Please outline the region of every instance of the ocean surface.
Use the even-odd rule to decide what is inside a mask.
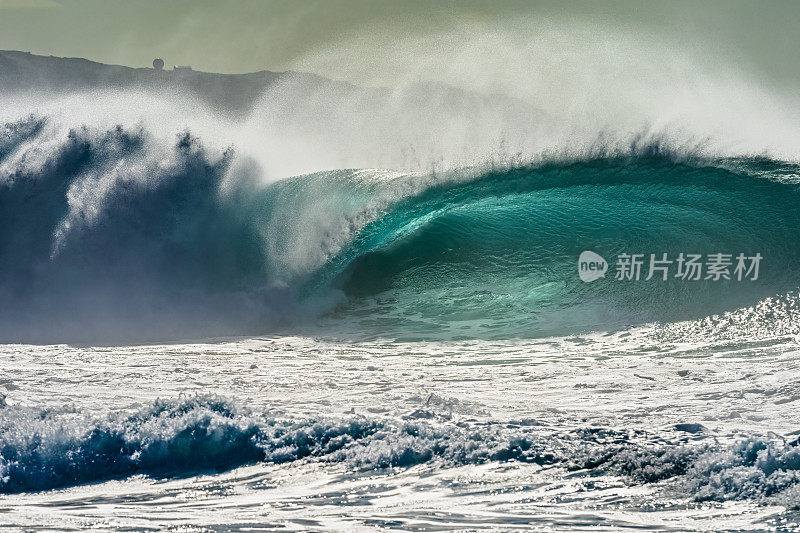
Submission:
[[[498,103],[474,97],[451,108],[452,116],[478,118],[444,130],[420,119],[430,104],[405,95],[397,115],[347,122],[365,102],[342,95],[307,104],[306,115],[269,122],[284,107],[274,92],[246,126],[197,109],[176,117],[168,100],[139,95],[82,95],[55,101],[5,100],[0,117],[0,528],[6,530],[220,531],[285,530],[669,530],[792,531],[800,524],[800,295],[800,195],[800,165],[784,152],[666,127],[560,130],[545,115],[491,130]],[[705,269],[719,253],[731,261],[724,275],[678,276],[678,257],[703,257]],[[583,282],[578,258],[587,250],[607,261],[605,277]],[[642,276],[619,276],[619,257],[642,256]],[[735,271],[737,257],[760,258],[759,270]],[[652,258],[669,258],[669,272],[649,276]]]
[[[800,455],[796,409],[800,396],[797,328],[787,327],[797,304],[785,304],[782,315],[752,313],[661,327],[638,327],[621,332],[520,341],[398,342],[345,342],[293,336],[121,348],[3,345],[5,403],[0,420],[0,526],[6,530],[224,531],[281,530],[436,530],[527,529],[792,531],[800,519]],[[715,342],[703,337],[764,319],[762,326]]]

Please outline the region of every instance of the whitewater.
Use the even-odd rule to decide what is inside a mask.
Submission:
[[[434,41],[403,42],[375,53],[381,65],[416,57],[405,79],[390,88],[335,84],[311,88],[289,73],[267,90],[247,117],[224,115],[188,95],[118,92],[0,96],[0,527],[9,530],[176,530],[195,531],[298,530],[797,530],[800,522],[800,431],[795,414],[800,397],[800,279],[800,173],[797,99],[733,70],[625,42],[605,41],[579,30],[566,46],[560,32],[494,37],[468,28]],[[613,258],[623,254],[725,253],[764,257],[757,279],[614,279]],[[589,249],[613,263],[607,276],[587,284],[579,278],[578,256]],[[306,58],[300,69],[346,64],[353,51],[346,47]],[[504,68],[472,64],[475,57],[490,57]]]

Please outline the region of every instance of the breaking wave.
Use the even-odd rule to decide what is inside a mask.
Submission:
[[[201,396],[168,401],[162,400],[133,412],[114,412],[99,417],[66,410],[6,407],[0,422],[0,492],[11,493],[43,490],[142,474],[154,477],[186,476],[209,471],[221,471],[256,462],[283,463],[304,460],[343,463],[365,470],[426,464],[445,467],[499,461],[516,461],[591,473],[606,473],[624,476],[632,483],[670,482],[668,489],[677,490],[697,500],[750,499],[796,505],[800,481],[800,449],[798,443],[749,437],[731,445],[721,445],[708,439],[680,439],[680,435],[704,431],[695,425],[676,426],[674,436],[649,435],[642,432],[589,428],[560,433],[529,420],[504,423],[449,420],[433,412],[417,410],[401,419],[373,419],[360,416],[295,420],[257,413],[217,397]]]
[[[796,164],[755,157],[713,158],[696,149],[677,148],[658,138],[640,139],[623,148],[601,143],[577,155],[549,155],[534,163],[514,162],[456,171],[408,174],[373,170],[334,170],[262,184],[244,154],[209,148],[187,131],[168,144],[142,127],[57,129],[37,116],[6,124],[0,131],[0,304],[17,312],[0,323],[1,341],[136,340],[258,333],[336,323],[336,330],[403,336],[490,337],[537,336],[640,323],[698,318],[748,305],[797,288],[800,253],[796,237],[800,222]],[[612,275],[587,285],[577,277],[577,256],[584,250],[594,250],[612,263],[617,254],[740,253],[764,256],[758,281],[615,281]]]

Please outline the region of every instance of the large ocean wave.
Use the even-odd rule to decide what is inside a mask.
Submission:
[[[0,142],[0,305],[9,310],[0,326],[2,341],[127,340],[239,334],[307,327],[321,315],[339,331],[404,336],[533,336],[701,317],[749,305],[796,288],[800,251],[796,237],[800,221],[796,164],[759,157],[710,157],[700,149],[679,148],[655,137],[620,148],[601,142],[579,154],[544,155],[535,162],[507,162],[446,172],[405,173],[371,170],[336,170],[285,179],[265,185],[246,172],[249,159],[233,150],[211,150],[187,130],[168,144],[142,127],[53,129],[45,118],[35,116],[3,126]],[[622,282],[609,276],[588,285],[577,276],[577,259],[582,250],[594,250],[611,262],[619,254],[740,253],[763,256],[758,280]]]

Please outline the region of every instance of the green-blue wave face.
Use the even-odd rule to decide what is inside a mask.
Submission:
[[[415,336],[498,337],[562,334],[657,320],[670,321],[704,316],[755,303],[759,299],[796,288],[800,249],[797,241],[800,217],[797,186],[780,177],[792,170],[784,165],[754,160],[678,164],[658,157],[641,159],[610,159],[492,172],[473,182],[438,186],[396,204],[387,214],[363,228],[355,242],[321,271],[317,279],[328,279],[349,298],[331,317],[378,334]],[[673,260],[681,253],[762,255],[758,280],[677,280],[675,263],[666,282],[659,273],[647,281],[650,254],[665,254]],[[606,277],[584,284],[578,276],[578,257],[583,250],[596,251],[610,263]],[[640,281],[615,279],[615,259],[620,253],[645,254]]]

